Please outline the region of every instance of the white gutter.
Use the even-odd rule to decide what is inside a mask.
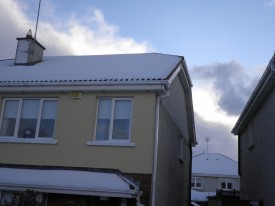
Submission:
[[[0,92],[15,92],[13,93],[20,92],[66,92],[77,91],[98,92],[107,91],[111,92],[115,92],[140,91],[140,92],[145,91],[151,91],[161,93],[165,93],[165,90],[167,90],[166,82],[145,83],[141,84],[135,84],[128,82],[129,83],[121,84],[93,84],[87,85],[81,84],[71,85],[73,84],[55,85],[4,85],[0,85]]]
[[[152,186],[151,193],[152,191],[151,200],[151,206],[155,206],[156,190],[157,171],[157,166],[158,152],[158,148],[159,130],[159,116],[160,102],[161,98],[164,98],[169,96],[170,94],[170,87],[166,92],[166,93],[162,95],[158,95],[156,101],[155,121],[155,134],[154,148],[153,165],[153,169],[152,182]]]
[[[43,193],[48,193],[69,194],[78,195],[99,196],[109,197],[128,198],[136,198],[142,195],[140,191],[127,191],[111,190],[105,189],[107,190],[98,190],[100,189],[94,190],[90,189],[70,188],[65,188],[67,187],[61,188],[50,187],[44,186],[24,185],[5,185],[1,184],[0,186],[0,190],[17,191],[21,191],[32,190]]]

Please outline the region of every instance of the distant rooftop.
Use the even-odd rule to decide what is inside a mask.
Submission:
[[[193,162],[192,163],[192,173],[209,175],[210,176],[216,176],[214,175],[220,176],[225,175],[234,176],[238,176],[238,163],[232,159],[229,158],[221,154],[217,153],[203,153],[192,158]]]

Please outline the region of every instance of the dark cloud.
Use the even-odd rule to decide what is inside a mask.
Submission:
[[[231,127],[220,123],[216,123],[205,121],[198,115],[195,112],[196,132],[198,144],[197,146],[193,148],[193,156],[207,151],[207,144],[205,140],[205,136],[210,138],[210,140],[208,144],[208,152],[211,153],[220,153],[229,157],[235,160],[237,160],[237,153],[238,149],[237,136],[234,136],[231,132]]]
[[[203,86],[203,83],[207,84],[210,83],[213,85],[214,92],[218,95],[218,104],[227,114],[232,115],[239,115],[252,92],[256,85],[258,81],[259,77],[256,77],[252,80],[243,66],[233,61],[228,63],[221,63],[204,66],[195,66],[190,72],[192,80],[194,83],[194,87],[196,87],[196,82]]]

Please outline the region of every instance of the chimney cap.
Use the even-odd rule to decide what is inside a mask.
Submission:
[[[30,28],[26,35],[26,38],[32,38],[32,32]]]

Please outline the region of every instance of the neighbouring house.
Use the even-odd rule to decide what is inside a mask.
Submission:
[[[274,108],[275,102],[275,54],[274,54],[269,63],[263,75],[248,101],[234,127],[232,131],[235,135],[238,135],[239,169],[239,173],[241,180],[241,199],[246,200],[253,200],[265,205],[275,205],[275,199],[274,193],[275,189],[275,141],[274,137],[275,133],[274,127],[275,123],[275,112]]]
[[[65,205],[89,206],[117,205],[121,206],[144,205],[149,206],[186,205],[190,204],[190,195],[192,148],[196,143],[191,89],[192,85],[183,57],[156,53],[105,55],[81,56],[63,56],[43,57],[44,47],[28,33],[26,37],[19,38],[15,59],[0,60],[0,178],[1,204],[10,198],[14,191],[34,190],[39,193],[38,198],[42,205],[54,206]]]
[[[216,195],[216,190],[231,191],[235,191],[240,189],[240,178],[238,174],[238,163],[234,160],[223,155],[218,153],[203,153],[198,155],[197,155],[192,158],[192,184],[191,182],[192,190],[192,201],[207,201],[207,196],[211,196]]]

